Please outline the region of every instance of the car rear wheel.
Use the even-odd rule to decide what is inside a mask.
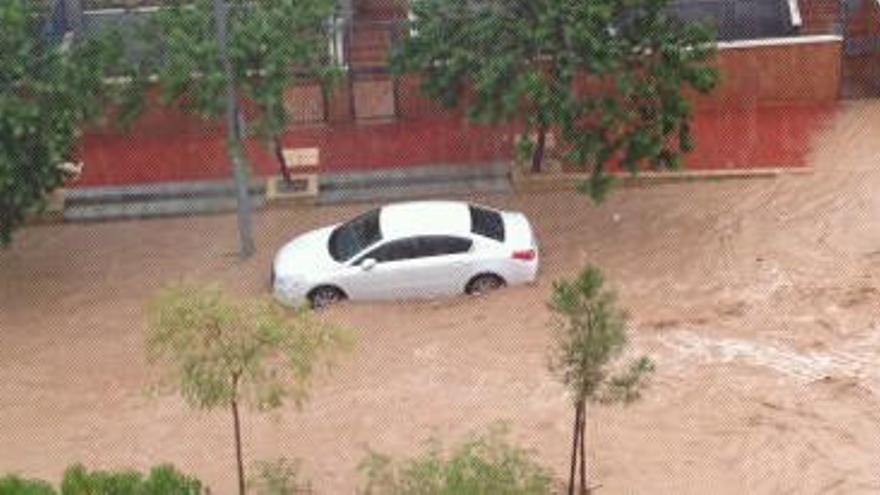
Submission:
[[[322,286],[315,289],[310,292],[308,298],[313,309],[322,309],[337,303],[345,299],[346,297],[344,293],[338,288],[330,286]]]
[[[498,289],[504,286],[505,284],[504,280],[499,276],[492,274],[483,274],[475,277],[470,281],[466,289],[466,293],[473,295],[481,295]]]

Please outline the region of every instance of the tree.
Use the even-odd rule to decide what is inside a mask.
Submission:
[[[280,137],[288,125],[288,113],[285,98],[287,90],[297,84],[319,81],[326,91],[339,73],[328,50],[331,31],[328,21],[335,13],[336,3],[332,0],[194,0],[190,2],[175,2],[157,11],[140,29],[138,49],[142,51],[133,73],[133,97],[127,102],[124,114],[126,120],[133,120],[141,111],[153,77],[157,78],[164,103],[179,106],[208,119],[226,119],[228,153],[234,169],[239,203],[239,226],[243,257],[249,257],[254,251],[248,194],[249,166],[243,143],[245,128],[271,144],[283,177],[290,179],[281,154]]]
[[[6,0],[0,3],[0,124],[0,245],[9,245],[15,230],[23,224],[28,215],[44,207],[47,194],[64,184],[68,173],[63,164],[76,161],[77,148],[82,129],[100,117],[115,92],[104,83],[104,78],[113,72],[122,54],[119,34],[113,30],[97,33],[88,38],[55,43],[39,35],[41,20],[28,0]]]
[[[635,360],[622,370],[613,366],[627,344],[626,325],[626,315],[617,308],[614,294],[603,290],[603,277],[597,268],[588,265],[574,281],[560,281],[554,284],[550,307],[556,314],[556,342],[551,354],[550,368],[569,389],[574,403],[575,413],[569,482],[569,495],[575,494],[576,470],[579,481],[579,495],[590,494],[591,490],[587,485],[585,451],[586,402],[605,404],[620,403],[628,404],[638,399],[646,378],[654,369],[653,363],[646,357]]]
[[[524,128],[517,146],[520,157],[530,157],[533,172],[542,170],[548,133],[556,132],[567,161],[592,170],[586,191],[600,201],[610,184],[605,168],[618,161],[634,174],[645,161],[658,168],[679,166],[679,154],[692,149],[689,121],[691,110],[683,88],[707,93],[716,83],[717,73],[708,63],[713,51],[713,34],[703,26],[679,21],[664,11],[669,0],[600,0],[585,2],[558,0],[412,0],[414,35],[401,42],[391,54],[391,67],[397,74],[417,73],[423,76],[422,91],[450,107],[466,106],[468,116],[475,121],[492,124],[515,122]]]
[[[203,409],[228,407],[232,414],[240,495],[244,495],[245,483],[239,407],[246,404],[260,411],[279,408],[289,399],[299,406],[306,398],[310,381],[320,363],[329,363],[338,351],[346,349],[350,343],[349,334],[338,327],[317,320],[306,310],[291,313],[272,301],[236,302],[225,296],[216,288],[202,289],[180,286],[161,291],[151,305],[150,329],[147,341],[147,351],[151,362],[162,367],[159,391],[178,392],[193,407]]]

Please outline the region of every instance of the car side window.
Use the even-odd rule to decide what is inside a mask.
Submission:
[[[465,253],[470,250],[473,243],[472,240],[453,236],[430,236],[420,238],[420,254],[423,256],[439,256]]]
[[[425,237],[410,238],[392,241],[375,249],[361,257],[355,264],[361,263],[365,259],[371,258],[380,263],[428,257],[463,253],[469,251],[472,245],[472,240],[468,239],[450,236],[423,236]]]
[[[417,239],[412,238],[410,239],[403,239],[389,242],[373,250],[360,258],[357,263],[369,258],[375,259],[379,263],[404,260],[418,257],[418,246]]]

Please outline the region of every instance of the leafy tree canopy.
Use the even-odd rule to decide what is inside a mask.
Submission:
[[[307,397],[308,386],[317,366],[329,362],[334,354],[351,346],[351,335],[345,330],[320,320],[307,310],[292,312],[271,301],[239,302],[225,295],[217,287],[204,289],[190,286],[178,286],[161,291],[151,305],[150,332],[147,341],[148,358],[162,370],[159,391],[178,391],[192,407],[208,409],[227,406],[233,402],[243,401],[260,410],[278,408],[287,398],[299,404]]]
[[[549,308],[558,315],[556,341],[551,358],[551,368],[569,389],[575,402],[591,401],[600,403],[631,402],[638,399],[646,377],[653,371],[653,364],[646,356],[632,362],[623,370],[615,370],[614,363],[627,346],[626,314],[617,307],[614,293],[603,289],[604,279],[600,271],[589,265],[573,280],[563,280],[555,283]]]
[[[228,44],[236,96],[242,102],[249,104],[252,111],[245,113],[254,131],[263,138],[274,138],[286,129],[289,117],[285,103],[285,93],[296,84],[322,82],[328,87],[340,74],[328,49],[332,28],[330,21],[337,8],[335,0],[226,0],[229,6],[228,27]],[[221,118],[225,110],[227,81],[219,51],[213,0],[194,0],[190,2],[175,2],[157,11],[139,30],[137,45],[142,52],[138,60],[136,96],[144,96],[152,75],[157,77],[165,103],[175,103],[204,117]],[[144,100],[133,99],[125,118],[136,117]]]
[[[392,53],[392,68],[398,73],[416,72],[423,75],[423,91],[449,106],[465,105],[470,118],[484,123],[522,122],[524,131],[518,145],[521,156],[532,156],[534,171],[541,170],[546,132],[556,131],[567,161],[590,169],[593,177],[585,189],[599,201],[611,183],[604,171],[617,160],[634,174],[645,162],[656,168],[677,168],[680,154],[693,148],[688,120],[692,109],[682,89],[708,92],[716,83],[717,73],[708,63],[713,51],[713,33],[701,25],[682,22],[665,13],[667,0],[597,0],[588,2],[565,0],[413,0],[413,34]]]
[[[28,215],[45,206],[46,195],[63,184],[66,178],[62,164],[73,159],[83,127],[100,116],[106,103],[115,92],[104,84],[104,78],[113,72],[122,55],[120,35],[110,30],[76,42],[54,43],[39,36],[41,20],[26,0],[4,0],[0,5],[0,125],[0,245],[11,243],[13,231],[22,225]]]

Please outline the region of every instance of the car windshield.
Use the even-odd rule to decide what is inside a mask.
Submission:
[[[329,239],[328,249],[333,259],[338,262],[343,262],[347,261],[368,247],[378,242],[382,239],[379,223],[380,209],[375,209],[363,214],[348,222],[337,227],[332,233]]]

